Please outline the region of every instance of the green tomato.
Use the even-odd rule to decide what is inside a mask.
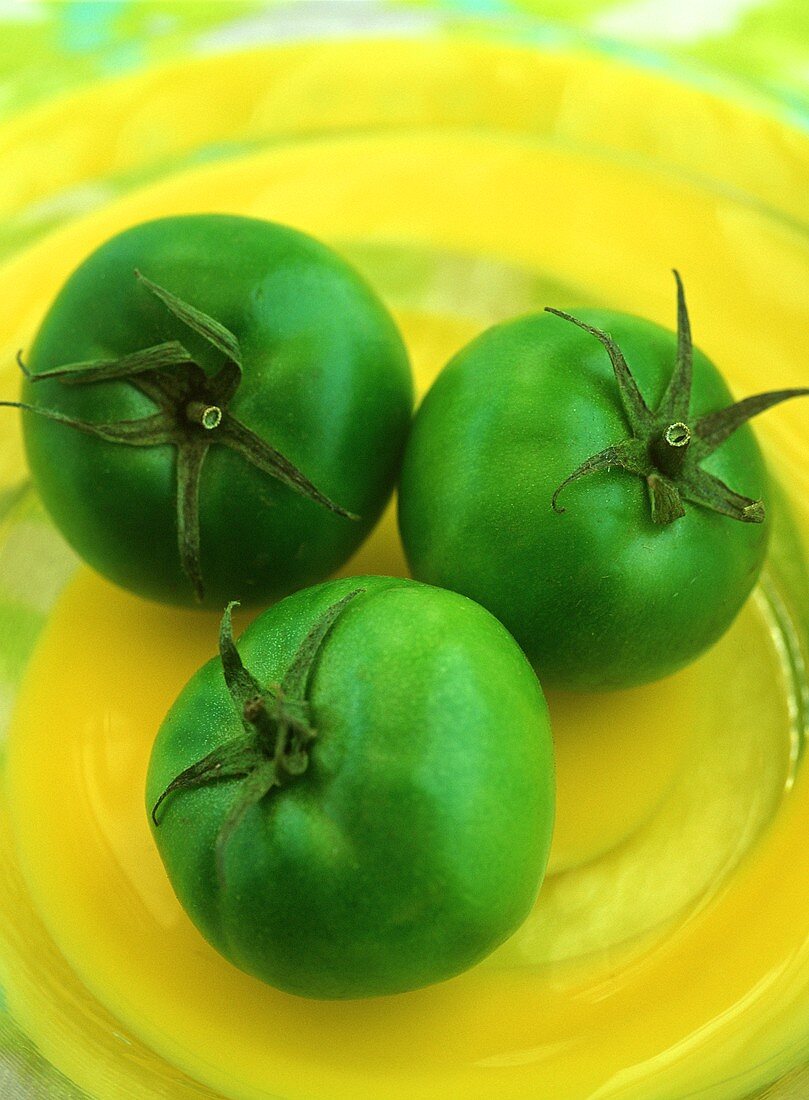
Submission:
[[[315,998],[355,998],[403,992],[456,975],[489,953],[518,927],[533,905],[548,858],[554,807],[552,750],[546,704],[533,672],[515,642],[490,614],[462,596],[406,580],[370,577],[337,580],[294,594],[267,611],[233,645],[228,611],[223,622],[219,654],[192,678],[168,714],[153,747],[146,794],[156,842],[176,895],[205,939],[236,966],[284,991]]]
[[[776,402],[807,390],[759,395],[725,409],[731,397],[716,367],[692,345],[683,289],[678,277],[678,335],[632,315],[585,309],[576,315],[533,314],[493,327],[460,351],[442,372],[419,409],[405,454],[399,497],[399,528],[414,577],[462,592],[492,611],[515,636],[546,686],[598,690],[627,687],[660,678],[691,661],[725,632],[754,586],[765,556],[769,525],[763,522],[767,477],[759,448],[745,420]]]
[[[37,488],[53,520],[79,555],[112,581],[156,601],[219,607],[234,597],[253,604],[270,601],[333,572],[351,555],[376,521],[393,488],[412,410],[412,382],[405,348],[387,311],[354,271],[330,249],[293,229],[250,218],[225,215],[188,215],[144,223],[119,234],[94,252],[68,280],[48,313],[31,349],[23,395],[24,431],[28,460]]]

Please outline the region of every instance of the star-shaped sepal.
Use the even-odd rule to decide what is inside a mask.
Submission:
[[[356,521],[357,516],[327,497],[290,460],[227,410],[243,379],[243,366],[239,340],[223,325],[136,271],[135,276],[143,288],[163,304],[170,313],[224,356],[224,364],[214,375],[207,374],[178,340],[161,343],[117,359],[73,363],[31,374],[19,354],[16,361],[31,384],[53,379],[70,386],[116,381],[127,383],[154,402],[157,412],[144,418],[105,423],[82,421],[53,410],[20,402],[0,402],[35,413],[111,443],[139,447],[173,445],[176,449],[176,509],[179,560],[199,603],[204,600],[204,585],[200,561],[200,482],[204,463],[211,446],[223,445],[241,456],[245,461],[300,494],[339,516]]]
[[[160,794],[152,809],[152,818],[156,827],[160,824],[158,813],[166,799],[181,792],[229,780],[240,780],[239,792],[217,834],[215,853],[216,869],[220,882],[224,881],[225,855],[229,841],[248,810],[276,788],[281,788],[308,770],[309,748],[318,735],[313,722],[310,694],[313,669],[327,635],[348,604],[365,590],[359,587],[334,603],[318,618],[300,645],[280,684],[262,686],[244,665],[234,642],[231,617],[235,602],[228,605],[221,622],[219,648],[225,682],[244,731],[178,774]]]
[[[623,409],[631,435],[588,458],[558,486],[551,501],[555,512],[564,513],[557,500],[565,487],[596,470],[622,469],[647,481],[653,522],[668,525],[685,514],[684,502],[696,504],[742,522],[759,523],[765,519],[764,502],[741,495],[700,465],[746,421],[786,399],[809,395],[809,388],[786,389],[754,395],[725,408],[692,420],[690,414],[693,366],[693,346],[683,284],[678,271],[674,272],[677,288],[677,358],[668,386],[656,410],[649,408],[619,347],[609,334],[565,312],[548,307],[547,311],[578,326],[598,339],[609,354]]]

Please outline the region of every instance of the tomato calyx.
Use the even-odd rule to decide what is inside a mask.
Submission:
[[[181,566],[193,588],[196,599],[201,603],[205,594],[200,558],[200,481],[204,463],[211,445],[222,445],[237,453],[247,462],[299,494],[343,518],[354,520],[360,518],[326,496],[288,458],[227,411],[243,379],[242,353],[236,336],[215,320],[136,271],[135,276],[143,288],[163,303],[167,310],[225,357],[224,365],[213,375],[208,375],[179,341],[168,341],[116,359],[102,359],[64,365],[46,371],[30,373],[18,352],[17,362],[29,383],[55,379],[67,385],[89,385],[107,381],[124,381],[153,401],[158,411],[141,419],[102,423],[79,420],[49,409],[20,402],[0,402],[4,405],[24,409],[114,444],[144,447],[172,445],[176,448],[176,497],[178,548]]]
[[[557,309],[546,307],[546,311],[574,324],[599,340],[607,351],[613,368],[623,409],[632,435],[589,457],[558,486],[550,502],[557,513],[564,513],[557,500],[567,486],[594,471],[618,468],[644,478],[648,488],[653,522],[664,526],[685,515],[684,501],[696,504],[742,522],[759,523],[765,519],[764,502],[744,496],[701,467],[701,463],[746,421],[780,402],[809,394],[809,388],[784,389],[755,395],[693,421],[689,419],[692,383],[693,344],[682,278],[674,271],[677,288],[677,349],[675,366],[662,400],[654,411],[649,408],[619,347],[609,334]]]
[[[158,811],[167,798],[183,791],[234,779],[241,780],[241,787],[217,834],[215,850],[215,864],[220,883],[224,881],[224,860],[229,841],[247,811],[275,788],[281,788],[308,770],[309,748],[318,735],[313,721],[309,696],[313,669],[327,635],[348,604],[366,590],[358,587],[330,606],[315,622],[299,647],[281,683],[262,687],[242,662],[232,636],[232,610],[239,605],[234,601],[226,608],[220,625],[219,652],[226,685],[243,727],[242,734],[226,742],[176,776],[160,794],[151,811],[152,821],[159,828]]]

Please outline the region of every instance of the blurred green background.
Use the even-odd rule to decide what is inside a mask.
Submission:
[[[460,19],[508,21],[513,36],[515,23],[526,22],[526,36],[541,34],[551,43],[584,35],[603,49],[645,65],[665,67],[697,81],[746,83],[764,91],[800,124],[809,126],[809,4],[804,0],[290,0],[94,0],[0,0],[0,118],[74,86],[188,53],[235,49],[263,42],[352,33],[417,33]]]

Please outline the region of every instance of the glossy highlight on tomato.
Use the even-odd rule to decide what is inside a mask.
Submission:
[[[782,400],[808,393],[804,388],[757,395],[734,404],[718,369],[693,345],[682,283],[677,274],[677,334],[640,318],[604,310],[547,311],[494,326],[462,349],[441,373],[418,411],[405,453],[399,496],[399,528],[414,577],[461,592],[488,608],[514,634],[545,685],[584,690],[623,688],[659,679],[690,662],[724,633],[751,592],[765,559],[769,529],[765,511],[769,476],[747,420]]]
[[[394,323],[380,301],[347,264],[326,246],[291,228],[243,216],[207,214],[163,218],[127,229],[97,249],[70,277],[50,309],[22,366],[27,375],[22,396],[25,443],[30,470],[51,517],[75,550],[103,575],[140,595],[170,603],[221,608],[230,599],[263,604],[331,574],[350,556],[377,520],[392,490],[412,410],[412,385],[406,351]]]
[[[365,576],[328,582],[292,595],[262,614],[233,645],[228,611],[223,622],[219,654],[193,677],[174,704],[157,736],[149,766],[146,800],[154,837],[176,895],[203,936],[236,966],[287,992],[315,998],[357,998],[402,992],[452,977],[481,959],[516,930],[533,905],[548,858],[555,803],[552,752],[546,703],[532,670],[512,638],[490,614],[462,596],[406,580]]]

